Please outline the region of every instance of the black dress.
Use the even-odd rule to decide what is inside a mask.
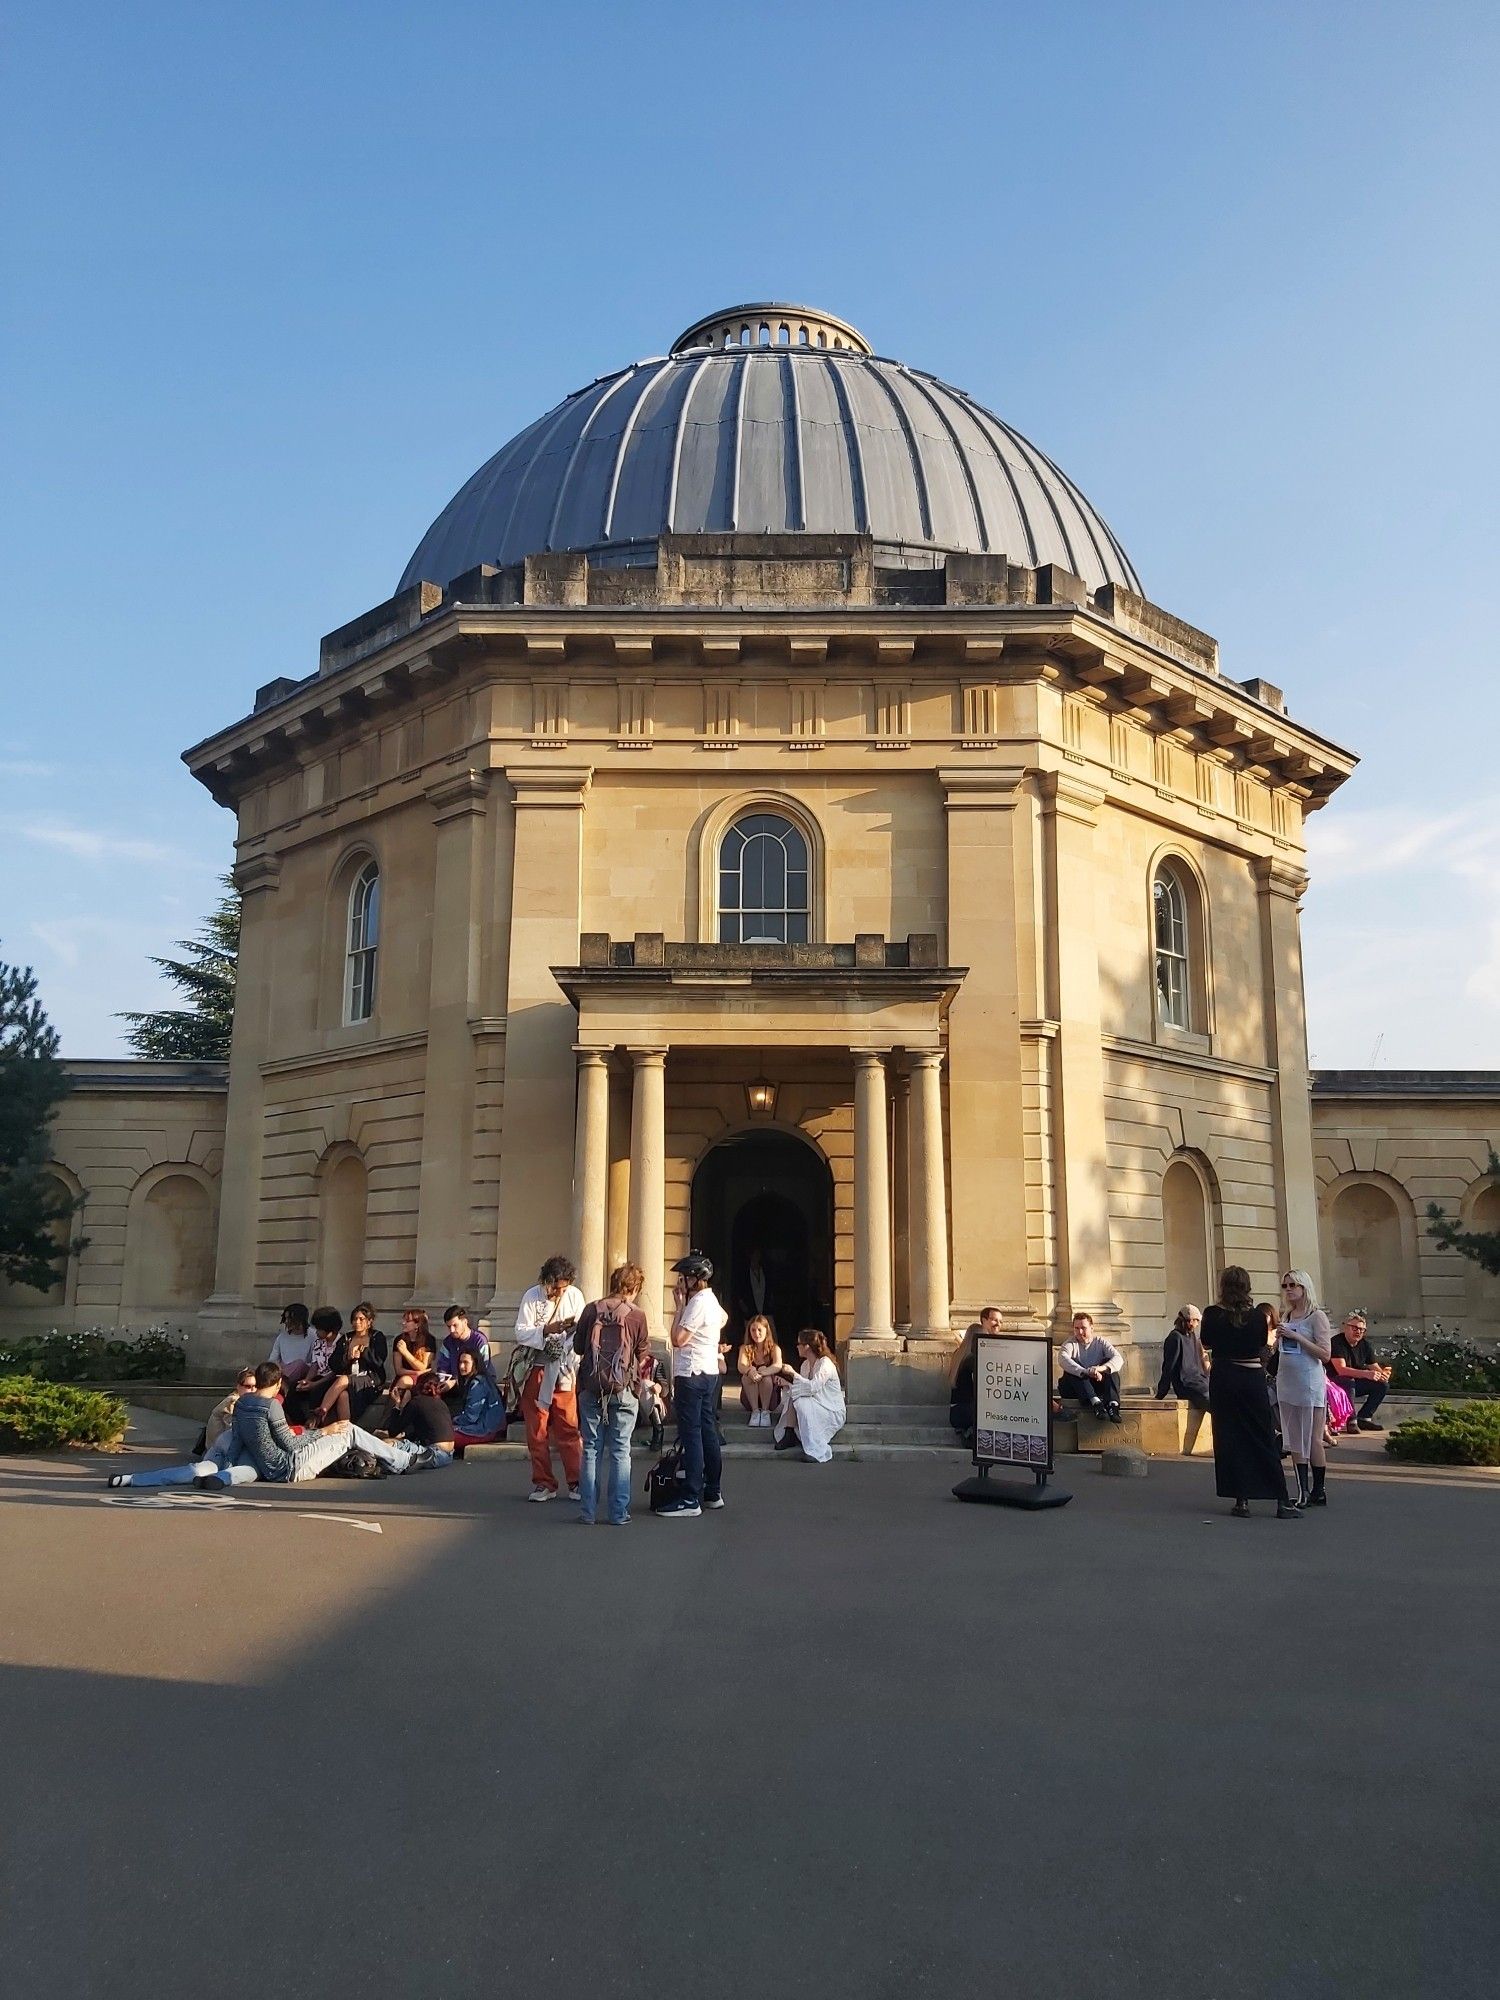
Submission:
[[[1241,1319],[1233,1319],[1224,1307],[1213,1305],[1204,1312],[1200,1336],[1212,1359],[1209,1387],[1217,1493],[1221,1498],[1287,1500],[1264,1364],[1268,1346],[1265,1321],[1258,1307],[1250,1307]]]

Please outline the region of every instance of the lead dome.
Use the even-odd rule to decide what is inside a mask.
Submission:
[[[1056,563],[1094,590],[1111,583],[1141,594],[1139,576],[1109,525],[1053,461],[1008,424],[964,393],[926,372],[875,354],[856,328],[828,313],[780,302],[759,302],[708,314],[684,331],[667,355],[635,362],[580,389],[512,438],[471,477],[424,535],[397,587],[427,581],[443,585],[483,563],[504,567],[545,551],[587,552],[607,562],[646,558],[663,534],[869,534],[888,560],[921,562],[931,553],[993,553],[1030,567]]]

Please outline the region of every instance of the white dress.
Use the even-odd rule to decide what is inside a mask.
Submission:
[[[820,1463],[831,1460],[831,1441],[847,1420],[845,1397],[835,1364],[826,1356],[803,1364],[801,1372],[786,1383],[786,1398],[774,1433],[779,1441],[787,1430],[787,1411],[794,1405],[796,1409],[797,1434],[807,1459]]]

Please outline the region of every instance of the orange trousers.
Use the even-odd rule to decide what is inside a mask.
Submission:
[[[537,1401],[544,1371],[539,1367],[530,1371],[523,1386],[521,1402],[534,1485],[557,1491],[557,1482],[552,1470],[551,1451],[554,1444],[561,1458],[566,1482],[569,1488],[578,1486],[581,1473],[581,1443],[577,1420],[576,1390],[555,1389],[549,1407],[543,1409]]]

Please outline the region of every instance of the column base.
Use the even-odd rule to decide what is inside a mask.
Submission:
[[[280,1315],[272,1308],[260,1308],[253,1299],[230,1293],[214,1293],[205,1301],[196,1316],[196,1332],[188,1338],[187,1370],[189,1378],[211,1378],[219,1373],[228,1374],[237,1367],[265,1358]]]

